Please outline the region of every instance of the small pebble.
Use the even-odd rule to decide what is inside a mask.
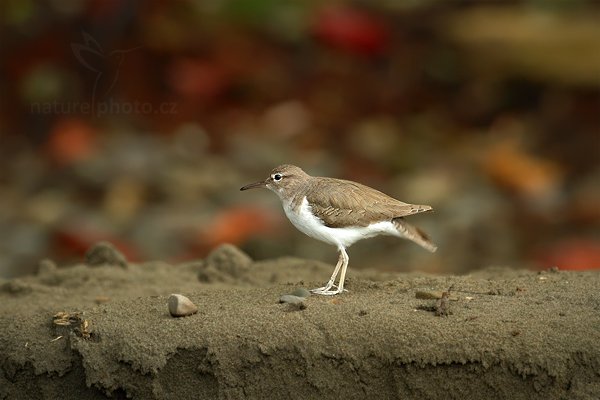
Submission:
[[[170,314],[174,317],[179,317],[188,316],[194,314],[198,311],[198,307],[193,303],[186,297],[180,294],[171,294],[168,300],[168,306]]]
[[[294,307],[301,310],[306,308],[306,306],[304,303],[305,298],[289,294],[285,295],[282,295],[279,300],[279,303],[285,303],[289,304]]]

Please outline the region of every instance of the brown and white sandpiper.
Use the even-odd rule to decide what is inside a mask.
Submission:
[[[421,230],[407,223],[403,217],[431,210],[432,206],[407,204],[369,187],[352,181],[323,177],[312,177],[295,165],[282,165],[275,168],[267,179],[244,186],[240,190],[256,188],[268,188],[277,194],[281,200],[287,217],[297,229],[309,236],[327,243],[337,246],[340,254],[337,264],[330,279],[325,286],[311,290],[314,294],[335,295],[343,292],[345,276],[349,258],[345,250],[354,243],[360,240],[380,235],[391,235],[411,240],[433,253],[437,248]],[[339,281],[335,286],[336,277],[341,270]]]

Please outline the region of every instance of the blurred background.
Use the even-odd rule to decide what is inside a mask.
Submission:
[[[440,248],[433,256],[410,242],[387,237],[358,242],[350,250],[351,268],[460,274],[486,266],[580,269],[600,268],[600,7],[599,1],[479,1],[411,0],[282,2],[275,0],[204,1],[2,0],[0,12],[0,276],[9,277],[36,271],[39,259],[48,257],[63,265],[79,261],[89,245],[99,240],[111,240],[130,260],[178,262],[200,258],[222,242],[234,243],[257,259],[294,255],[335,263],[337,250],[301,234],[287,221],[275,194],[265,191],[239,192],[240,186],[266,177],[280,163],[295,163],[311,174],[357,180],[407,202],[433,205],[435,212],[409,218],[429,233]]]

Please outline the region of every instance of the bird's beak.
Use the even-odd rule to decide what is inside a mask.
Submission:
[[[261,181],[253,183],[244,186],[241,188],[239,189],[242,191],[255,188],[266,188],[267,182],[265,181]]]

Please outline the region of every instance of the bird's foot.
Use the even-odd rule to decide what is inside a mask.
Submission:
[[[329,282],[326,286],[318,288],[312,289],[309,291],[315,294],[328,295],[334,295],[339,294],[343,292],[347,292],[347,289],[341,289],[336,285],[333,284],[333,283],[329,284]]]

